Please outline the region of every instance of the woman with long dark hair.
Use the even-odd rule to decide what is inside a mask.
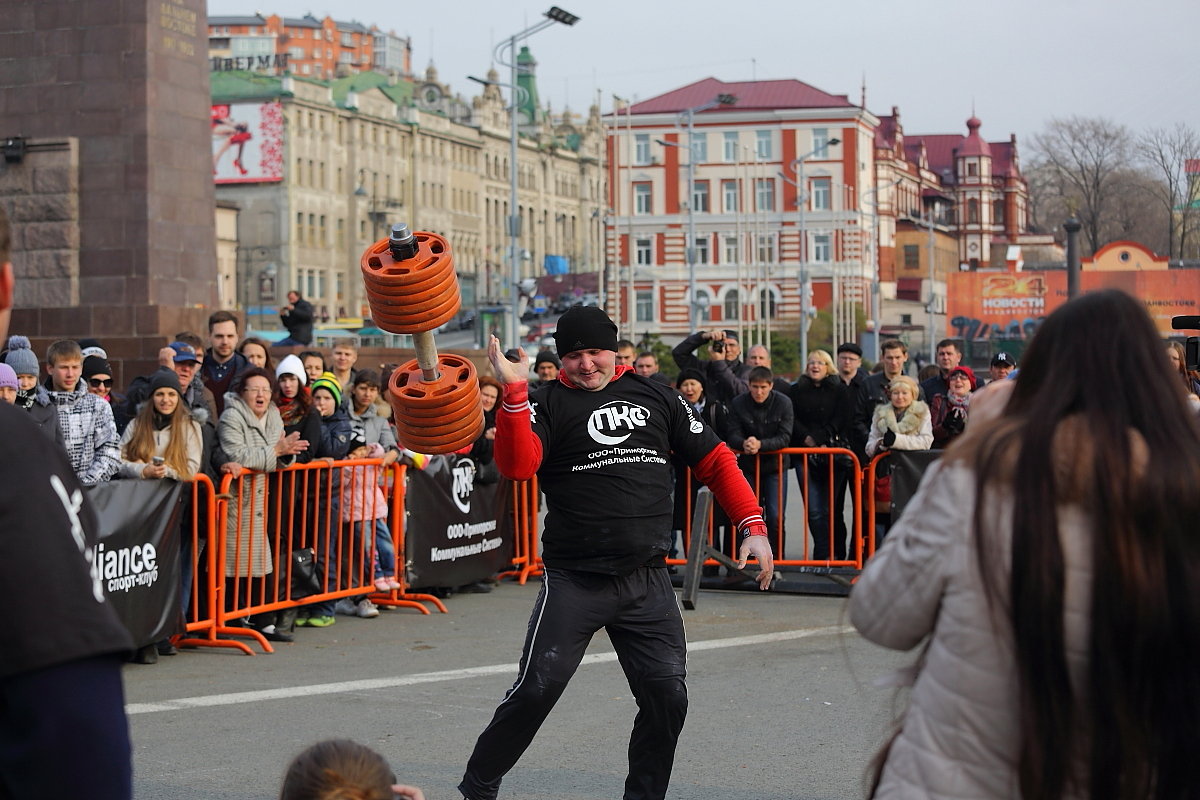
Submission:
[[[1119,291],[1106,289],[1075,299],[1050,315],[1033,338],[1002,414],[971,425],[929,472],[885,544],[867,565],[850,598],[850,617],[865,638],[888,647],[908,650],[930,636],[904,719],[880,769],[875,797],[1102,798],[1134,800],[1200,797],[1193,759],[1200,746],[1200,541],[1194,522],[1200,514],[1200,425],[1187,407],[1181,382],[1162,367],[1162,343],[1140,302]],[[1118,343],[1122,358],[1113,358],[1111,343]]]

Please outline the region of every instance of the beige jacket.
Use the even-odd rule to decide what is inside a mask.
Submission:
[[[294,456],[278,457],[273,449],[285,430],[278,410],[272,402],[263,418],[257,418],[240,396],[231,392],[225,395],[225,409],[219,421],[218,432],[220,444],[227,459],[257,473],[235,479],[227,517],[225,551],[225,576],[260,576],[273,572],[273,558],[267,532],[268,478],[264,473],[288,466],[294,461]]]
[[[929,468],[913,501],[867,564],[850,597],[850,620],[866,639],[891,649],[910,650],[931,636],[924,663],[915,678],[901,730],[888,755],[876,797],[963,800],[971,798],[1018,798],[1018,692],[1012,636],[1007,609],[990,612],[977,565],[973,523],[975,472],[960,462],[940,462]],[[1067,567],[1064,605],[1068,667],[1077,693],[1086,673],[1091,583],[1089,518],[1078,505],[1059,508],[1059,528]],[[996,541],[995,568],[1009,574],[1012,497],[993,490],[986,498],[989,541]],[[999,581],[1007,598],[1007,577]]]

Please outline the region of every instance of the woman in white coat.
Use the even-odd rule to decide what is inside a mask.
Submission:
[[[1037,331],[1002,414],[971,425],[926,475],[918,492],[856,584],[850,599],[850,619],[867,639],[893,649],[911,649],[927,641],[904,717],[882,763],[874,797],[1160,800],[1200,797],[1193,760],[1200,749],[1200,561],[1200,425],[1188,411],[1182,385],[1161,367],[1161,342],[1141,303],[1119,291],[1092,292],[1056,310]]]

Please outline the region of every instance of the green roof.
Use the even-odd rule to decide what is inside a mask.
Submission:
[[[221,71],[210,73],[212,101],[229,102],[240,100],[261,99],[279,97],[282,93],[282,78],[251,71]]]
[[[375,72],[367,71],[333,80],[330,85],[335,104],[344,108],[347,94],[351,91],[362,92],[377,89],[399,106],[408,106],[412,104],[413,87],[410,81],[400,81],[393,85],[389,83],[389,76]]]

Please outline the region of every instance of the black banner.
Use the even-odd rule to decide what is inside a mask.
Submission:
[[[898,520],[905,507],[915,494],[926,470],[938,459],[942,456],[943,451],[939,449],[918,451],[891,450],[887,460],[891,463],[892,521]]]
[[[105,481],[89,489],[89,498],[98,518],[100,540],[97,546],[96,560],[102,586],[109,602],[139,648],[180,631],[180,511],[184,485],[174,480],[128,480]]]
[[[510,566],[513,550],[512,527],[508,512],[511,484],[506,481],[484,485],[476,481],[476,465],[469,456],[432,456],[426,470],[409,469],[405,500],[406,515],[405,540],[408,586],[418,588],[462,586],[489,577]]]

